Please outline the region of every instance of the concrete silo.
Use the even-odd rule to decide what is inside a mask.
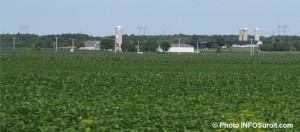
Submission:
[[[248,41],[248,29],[247,28],[243,28],[243,35],[242,40],[244,41]]]
[[[243,39],[243,29],[241,29],[243,28],[239,29],[239,41],[242,41]]]
[[[260,39],[260,29],[259,28],[255,28],[254,34],[255,32],[255,38],[254,39],[255,41],[259,41]]]
[[[121,47],[122,43],[122,27],[121,26],[117,26],[115,32],[115,51],[122,51]]]

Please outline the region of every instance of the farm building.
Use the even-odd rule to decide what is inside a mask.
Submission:
[[[194,47],[188,44],[171,44],[171,46],[168,50],[168,52],[194,52],[195,51]]]
[[[252,47],[257,47],[263,44],[263,42],[261,41],[253,41],[253,43],[252,41],[253,45],[251,45],[251,41],[237,41],[233,43],[232,46],[233,47],[250,47],[254,46]]]
[[[78,49],[81,50],[100,50],[100,41],[85,41],[84,44],[85,46]]]
[[[261,40],[260,42],[260,30],[259,28],[255,28],[254,33],[254,40],[255,41],[251,42],[253,40],[249,40],[248,37],[248,29],[246,28],[241,28],[239,31],[239,37],[238,41],[233,42],[232,47],[257,47],[263,44]],[[252,43],[253,45],[250,44]]]

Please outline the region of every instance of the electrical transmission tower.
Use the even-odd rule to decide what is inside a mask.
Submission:
[[[286,34],[286,33],[289,29],[287,25],[282,26],[278,24],[278,26],[276,27],[278,31],[279,40],[280,42],[284,42],[285,40],[284,41]]]
[[[282,25],[283,31],[283,42],[285,42],[286,31],[290,30],[289,29],[287,26],[287,25],[283,26]]]
[[[143,31],[143,35],[147,34],[146,33],[147,27],[146,26],[142,27],[138,26],[137,29],[140,37],[141,33],[141,29]]]
[[[26,33],[27,33],[28,27],[27,25],[20,25],[19,28],[20,28],[20,32],[21,34]]]

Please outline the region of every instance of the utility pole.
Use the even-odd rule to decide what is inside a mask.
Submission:
[[[252,49],[253,51],[252,44],[253,38],[252,40],[251,38],[250,51],[250,56],[254,55],[253,54]]]
[[[137,28],[139,33],[137,34],[139,35],[138,40],[138,49],[137,49],[139,54],[140,51],[139,50],[140,46],[139,48],[139,42],[141,34],[141,30],[143,30],[144,34],[145,37],[147,27],[146,26],[142,27],[138,26]]]
[[[179,39],[179,55],[181,51],[181,47],[180,38]]]
[[[114,39],[115,45],[114,43],[115,53],[117,52],[116,49],[117,51],[116,46],[117,42],[116,44],[116,39]]]
[[[139,40],[138,42],[138,53],[139,51]]]
[[[57,50],[57,44],[58,46],[57,41],[58,37],[56,37],[56,43],[55,48],[56,46],[56,52]]]
[[[72,48],[74,51],[74,39],[72,39]]]
[[[101,52],[101,39],[99,45],[99,49]]]
[[[74,39],[72,39],[72,49],[69,51],[74,52]]]
[[[13,37],[13,49],[15,52],[15,41],[16,37]]]
[[[252,42],[252,55],[254,55],[255,51],[254,42]]]
[[[199,53],[199,49],[198,48],[199,48],[198,44],[198,40],[197,42],[197,54]]]

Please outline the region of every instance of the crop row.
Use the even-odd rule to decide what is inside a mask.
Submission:
[[[6,58],[1,61],[1,94],[0,125],[1,131],[87,131],[91,130],[106,131],[122,130],[127,131],[207,131],[218,130],[211,127],[212,122],[231,121],[239,122],[245,120],[253,122],[258,121],[270,123],[294,123],[294,130],[299,130],[300,118],[300,97],[300,76],[299,65],[286,61],[279,64],[271,64],[243,63],[239,64],[223,62],[209,63],[214,60],[220,60],[219,56],[212,56],[207,63],[196,62],[190,61],[207,57],[210,53],[201,56],[193,55],[184,55],[180,56],[171,54],[155,55],[158,59],[148,55],[140,56],[124,53],[124,59],[112,62],[99,60],[106,59],[102,55],[112,58],[116,58],[120,56],[101,53],[84,53],[66,56],[47,53],[35,53],[26,53],[18,59],[15,58],[17,54],[1,54],[1,58]],[[276,54],[275,58],[267,58],[275,62],[286,59],[286,54]],[[139,63],[133,62],[139,57],[145,60],[154,60],[154,62]],[[169,58],[174,58],[168,62],[159,62]],[[230,62],[234,62],[234,58],[226,58]],[[241,59],[240,54],[236,54],[235,58]],[[192,58],[187,63],[183,63],[187,58]],[[298,60],[292,54],[291,60]],[[94,57],[98,61],[89,61]],[[47,57],[55,59],[47,61]],[[76,59],[78,55],[82,62]],[[248,116],[244,117],[243,113],[247,113]],[[258,60],[251,58],[256,62]]]

